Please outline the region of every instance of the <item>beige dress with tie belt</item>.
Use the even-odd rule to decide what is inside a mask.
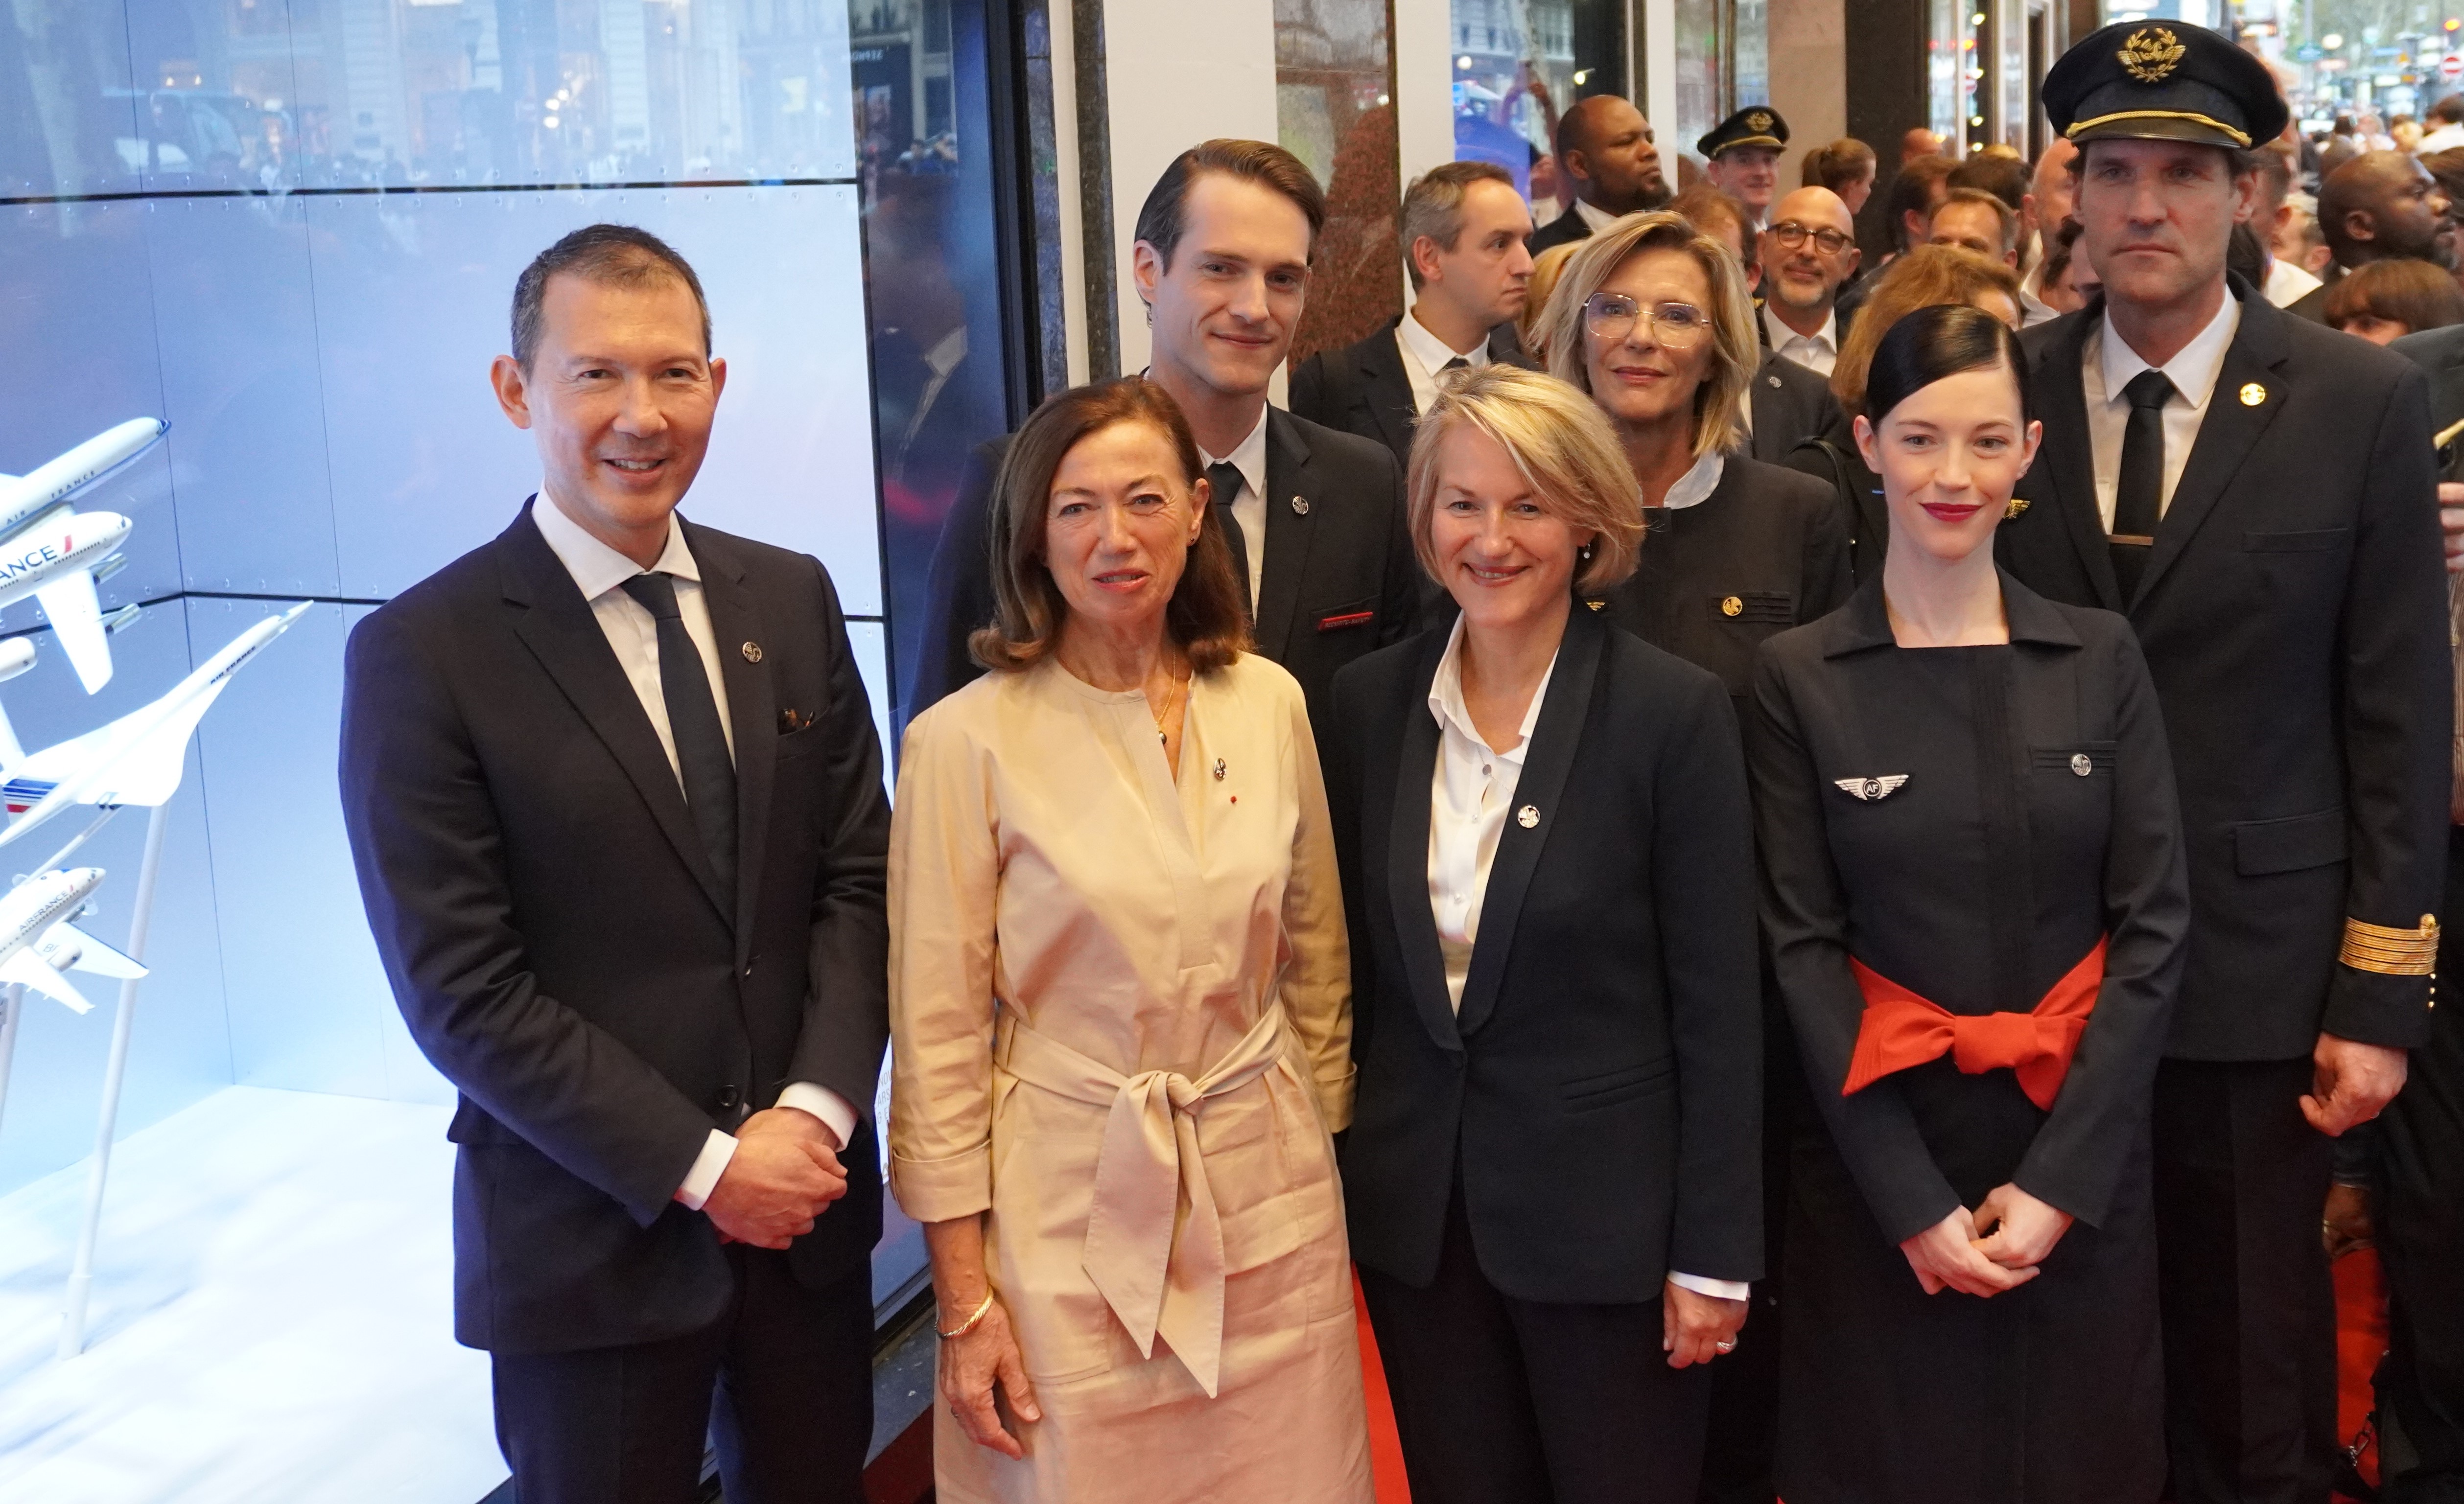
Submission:
[[[1027,1455],[1016,1463],[967,1441],[944,1407],[935,1409],[939,1499],[1146,1504],[1228,1499],[1369,1504],[1371,1491],[1348,1252],[1329,1133],[1347,1124],[1352,1101],[1348,953],[1326,800],[1299,686],[1270,661],[1245,657],[1190,684],[1177,787],[1143,694],[1092,689],[1049,661],[1021,674],[991,673],[928,709],[906,732],[891,848],[892,1189],[908,1214],[928,1223],[987,1213],[987,1268],[1012,1320],[1044,1418],[1016,1429]]]

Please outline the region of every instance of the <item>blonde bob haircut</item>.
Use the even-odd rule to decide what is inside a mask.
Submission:
[[[1630,258],[1649,251],[1676,251],[1689,255],[1700,265],[1711,290],[1712,364],[1696,394],[1695,456],[1736,447],[1742,439],[1738,414],[1760,356],[1753,313],[1740,266],[1727,248],[1678,214],[1665,210],[1626,216],[1580,243],[1552,290],[1540,323],[1550,374],[1589,394],[1587,332],[1584,327],[1584,306]]]
[[[1578,567],[1572,585],[1576,596],[1597,597],[1630,578],[1638,567],[1644,530],[1640,491],[1612,425],[1597,404],[1561,380],[1500,361],[1445,380],[1418,425],[1407,467],[1408,522],[1417,557],[1432,578],[1441,578],[1432,525],[1441,483],[1439,451],[1450,433],[1468,426],[1486,435],[1504,447],[1543,510],[1576,532],[1595,534],[1589,559]]]

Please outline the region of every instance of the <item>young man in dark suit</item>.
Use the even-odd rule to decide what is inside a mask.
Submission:
[[[2055,65],[2042,89],[2052,124],[2079,142],[2079,250],[2102,275],[2101,300],[2026,334],[2043,445],[2021,493],[2033,502],[1999,536],[2005,566],[2044,596],[2125,613],[2138,632],[2163,704],[2189,841],[2193,929],[2169,1045],[2157,1073],[2152,1151],[2173,1492],[2182,1504],[2325,1504],[2335,1446],[2334,1314],[2321,1228],[2335,1136],[2376,1116],[2405,1082],[2406,1050],[2425,1038],[2445,859],[2452,709],[2426,381],[2408,361],[2278,311],[2224,267],[2231,229],[2250,213],[2257,173],[2245,153],[2283,130],[2287,109],[2264,65],[2215,33],[2184,24],[2127,23],[2095,32]]]
[[[1524,311],[1532,260],[1524,243],[1530,230],[1529,216],[1509,174],[1492,163],[1465,160],[1442,164],[1414,181],[1404,197],[1399,223],[1405,263],[1415,290],[1414,305],[1397,320],[1352,346],[1315,353],[1290,374],[1288,407],[1297,416],[1388,445],[1399,464],[1407,464],[1415,424],[1433,399],[1441,373],[1500,362],[1538,369],[1520,342],[1515,321]]]
[[[1424,584],[1405,534],[1400,467],[1382,444],[1328,428],[1267,404],[1268,381],[1287,351],[1304,305],[1325,200],[1305,165],[1278,145],[1217,139],[1180,154],[1158,180],[1138,215],[1133,276],[1150,311],[1153,345],[1147,379],[1169,392],[1188,420],[1210,475],[1212,496],[1251,601],[1257,651],[1290,671],[1305,690],[1313,724],[1320,725],[1334,670],[1415,627]],[[932,613],[906,713],[910,718],[982,672],[966,650],[968,636],[994,617],[987,543],[1003,440],[984,447],[949,515],[932,565]]]
[[[1630,101],[1615,96],[1599,95],[1579,99],[1560,117],[1553,143],[1563,174],[1576,194],[1573,207],[1532,234],[1528,248],[1535,257],[1554,246],[1587,238],[1601,227],[1626,214],[1664,207],[1672,194],[1661,168],[1652,126]]]
[[[457,1340],[492,1354],[497,1434],[524,1504],[681,1504],[696,1495],[706,1435],[715,1434],[729,1497],[857,1504],[870,1425],[870,1253],[882,1221],[871,1108],[887,1032],[885,882],[889,813],[872,717],[831,581],[817,560],[688,523],[675,513],[704,456],[727,367],[710,355],[707,307],[690,266],[645,231],[601,224],[570,234],[535,260],[516,288],[512,352],[491,373],[501,407],[537,440],[543,484],[504,533],[370,614],[351,636],[340,765],[344,815],[373,934],[412,1038],[459,1091],[454,1210]]]

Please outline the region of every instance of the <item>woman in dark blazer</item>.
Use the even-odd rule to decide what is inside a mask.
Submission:
[[[1749,813],[1736,725],[1719,681],[1575,605],[1631,571],[1641,529],[1635,490],[1607,423],[1579,394],[1550,377],[1495,365],[1452,381],[1421,420],[1409,470],[1410,514],[1419,556],[1462,607],[1457,621],[1365,658],[1337,678],[1328,773],[1352,936],[1357,1104],[1342,1165],[1351,1234],[1392,1392],[1415,1504],[1692,1500],[1701,1461],[1708,1361],[1732,1347],[1760,1257],[1757,986]]]
[[[1892,538],[1884,567],[1838,614],[1769,643],[1758,669],[1751,751],[1765,931],[1820,1116],[1799,1130],[1792,1168],[1778,1492],[1793,1504],[2140,1504],[2156,1499],[2166,1475],[2149,1151],[2150,1097],[2188,933],[2187,875],[2167,747],[2149,673],[2122,617],[2049,602],[1994,569],[1991,540],[2038,437],[2026,414],[2020,344],[2004,322],[1971,306],[1932,306],[1905,316],[1877,346],[1855,438],[1884,485]]]
[[[1727,248],[1674,212],[1631,215],[1582,244],[1552,292],[1545,321],[1551,372],[1587,393],[1609,418],[1640,493],[1649,534],[1638,571],[1618,587],[1591,597],[1611,621],[1718,676],[1742,711],[1758,643],[1780,630],[1821,617],[1844,600],[1851,587],[1848,535],[1829,490],[1811,478],[1751,459],[1743,451],[1739,414],[1759,356],[1757,322],[1736,262]]]

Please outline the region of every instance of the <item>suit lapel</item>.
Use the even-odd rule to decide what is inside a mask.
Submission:
[[[498,538],[506,600],[523,608],[513,623],[516,631],[635,786],[662,832],[722,916],[728,918],[703,841],[686,804],[678,778],[592,610],[562,563],[539,534],[526,507],[521,516]]]
[[[1523,903],[1550,830],[1565,816],[1561,798],[1595,691],[1608,626],[1584,610],[1572,613],[1515,793],[1516,815],[1506,823],[1491,867],[1458,1021],[1463,1035],[1475,1033],[1493,1013]],[[1519,815],[1526,808],[1537,813],[1528,827]]]
[[[1445,636],[1432,633],[1411,681],[1416,696],[1403,711],[1387,860],[1389,894],[1412,1002],[1435,1042],[1442,1049],[1459,1052],[1463,1046],[1445,984],[1443,962],[1429,896],[1427,878],[1433,782],[1441,739],[1437,721],[1425,706],[1426,693],[1444,650]]]
[[[2073,316],[2067,330],[2047,343],[2035,365],[2034,385],[2043,432],[2036,462],[2048,469],[2054,505],[2104,609],[2124,611],[2095,489],[2093,455],[2080,365],[2088,333],[2101,324],[2101,302]]]
[[[1404,369],[1394,324],[1380,335],[1370,338],[1360,350],[1357,369],[1365,399],[1373,418],[1389,446],[1398,455],[1408,453],[1417,416],[1409,378]]]
[[[728,703],[738,796],[736,930],[740,953],[749,949],[764,856],[775,774],[778,737],[776,695],[767,655],[756,663],[744,651],[745,645],[762,646],[766,642],[760,611],[744,579],[741,564],[722,539],[687,522],[686,538],[700,570]]]
[[[1497,325],[1489,336],[1488,348],[1491,360],[1526,369],[1542,370],[1542,366],[1523,343],[1516,324],[1510,320]]]
[[[2281,322],[2287,316],[2256,297],[2243,297],[2239,325],[2229,346],[2189,455],[2159,525],[2137,601],[2145,601],[2221,498],[2264,431],[2283,406],[2287,382],[2278,370],[2290,354]]]
[[[1281,409],[1269,407],[1265,505],[1265,545],[1256,614],[1256,635],[1262,655],[1282,663],[1293,645],[1301,586],[1314,528],[1312,511],[1329,499],[1315,493],[1308,446],[1292,417]]]

